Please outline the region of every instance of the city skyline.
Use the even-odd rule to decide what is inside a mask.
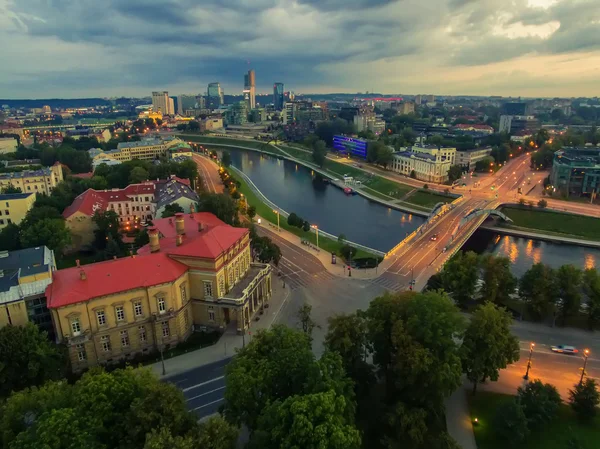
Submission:
[[[243,0],[194,2],[187,0],[113,2],[105,5],[85,0],[65,0],[58,4],[36,0],[0,0],[0,36],[7,44],[0,51],[1,59],[11,61],[0,75],[0,98],[17,98],[147,96],[150,91],[202,92],[208,83],[218,79],[226,93],[241,94],[241,76],[251,68],[257,72],[257,94],[268,94],[277,81],[298,92],[324,93],[331,92],[434,93],[438,95],[490,95],[536,97],[591,97],[600,95],[595,69],[600,63],[600,15],[592,0],[514,0],[509,10],[503,3],[487,0],[366,1],[258,0],[251,3]]]

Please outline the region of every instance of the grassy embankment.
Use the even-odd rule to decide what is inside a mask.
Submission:
[[[504,207],[500,210],[514,221],[511,223],[501,223],[502,226],[510,228],[512,227],[533,232],[542,232],[549,235],[560,236],[584,239],[595,241],[600,241],[600,218],[571,214],[536,208],[522,207],[510,206],[512,207]]]
[[[524,442],[516,445],[510,445],[511,449],[563,449],[568,447],[567,442],[571,436],[575,436],[581,441],[582,448],[600,448],[600,416],[597,416],[593,422],[589,424],[580,423],[571,409],[568,405],[562,404],[556,418],[547,426],[540,430],[531,432]],[[476,396],[469,396],[471,419],[478,418],[478,425],[474,427],[476,442],[479,449],[502,449],[509,447],[506,442],[498,438],[494,428],[495,412],[502,403],[515,399],[513,396],[488,392],[478,392]]]
[[[244,194],[249,205],[255,206],[257,214],[264,219],[277,226],[277,216],[272,209],[261,200],[250,187],[245,180],[234,172],[230,170],[230,176],[240,182],[240,192]],[[281,216],[280,221],[280,227],[298,236],[300,240],[307,240],[316,246],[316,234],[310,232],[306,232],[296,227],[288,225],[286,217]],[[319,246],[322,250],[340,255],[340,250],[342,246],[338,241],[326,237],[321,234],[319,237]],[[358,248],[357,252],[353,258],[354,259],[375,257],[374,255]]]

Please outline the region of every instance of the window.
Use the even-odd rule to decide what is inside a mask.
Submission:
[[[214,308],[211,306],[209,306],[208,309],[209,320],[211,321],[215,321],[215,315]]]
[[[106,318],[104,310],[100,310],[96,312],[98,325],[101,326],[106,324]]]
[[[4,220],[2,219],[0,219],[0,225],[4,225]]]
[[[7,223],[10,224],[12,223],[12,221],[9,217],[9,219],[7,219]]]
[[[164,338],[169,337],[170,335],[169,323],[167,322],[163,322],[162,325],[162,333]]]
[[[158,300],[158,309],[161,314],[165,313],[166,309],[166,303],[164,298],[163,297],[159,297]]]
[[[124,321],[125,319],[125,314],[123,306],[117,306],[115,309],[116,313],[116,317],[117,321]]]
[[[140,301],[135,301],[134,304],[134,313],[136,317],[144,316],[143,315],[142,302]]]
[[[139,337],[140,342],[143,343],[147,341],[147,339],[146,330],[144,326],[140,326],[138,329]]]
[[[78,361],[84,361],[88,358],[87,357],[84,344],[77,344],[76,347]]]
[[[186,287],[185,285],[181,285],[180,290],[181,288],[181,295],[182,301],[184,304],[187,300],[187,296]]]
[[[204,292],[206,297],[212,297],[212,282],[206,282],[205,280],[204,285]]]
[[[129,345],[129,340],[128,331],[126,330],[124,330],[120,332],[121,343],[122,347],[128,347]]]
[[[219,295],[221,295],[225,294],[225,280],[224,276],[223,276],[219,278]]]
[[[80,322],[78,318],[74,318],[71,322],[71,327],[73,336],[79,336],[81,332],[81,329]]]
[[[111,349],[110,341],[110,337],[108,336],[102,336],[100,340],[102,349],[104,352],[109,352]]]

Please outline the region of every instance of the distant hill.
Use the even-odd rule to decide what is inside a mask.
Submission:
[[[46,105],[50,106],[52,109],[59,108],[78,108],[100,106],[110,106],[112,103],[108,100],[100,98],[83,98],[79,99],[11,99],[0,99],[0,107],[3,105],[7,105],[12,108],[40,108]]]

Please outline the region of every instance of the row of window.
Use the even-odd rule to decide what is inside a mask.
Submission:
[[[126,322],[125,308],[121,305],[114,306],[116,322],[121,323]],[[98,326],[105,326],[107,323],[107,319],[105,309],[96,310],[96,317]],[[81,324],[79,318],[71,318],[71,329],[74,336],[80,335],[81,331]],[[144,316],[143,305],[141,299],[133,303],[134,316],[137,318]],[[157,297],[157,307],[159,314],[164,314],[167,310],[166,298],[162,297]],[[181,285],[180,290],[183,304],[187,301],[187,296],[186,285]]]
[[[5,220],[4,219],[0,219],[0,225],[4,225],[5,224]],[[12,220],[10,219],[6,219],[6,224],[11,224],[12,222]]]
[[[109,335],[105,335],[100,338],[101,351],[106,352],[110,352],[112,349],[111,340]],[[120,333],[120,341],[122,349],[130,346],[129,330],[122,330]],[[79,361],[86,361],[87,356],[84,344],[77,344],[76,347],[77,355]],[[145,326],[138,326],[138,334],[139,342],[142,344],[147,342],[147,335]],[[168,322],[162,322],[162,335],[164,339],[170,337],[170,328]],[[187,314],[186,317],[185,315],[187,323]]]

